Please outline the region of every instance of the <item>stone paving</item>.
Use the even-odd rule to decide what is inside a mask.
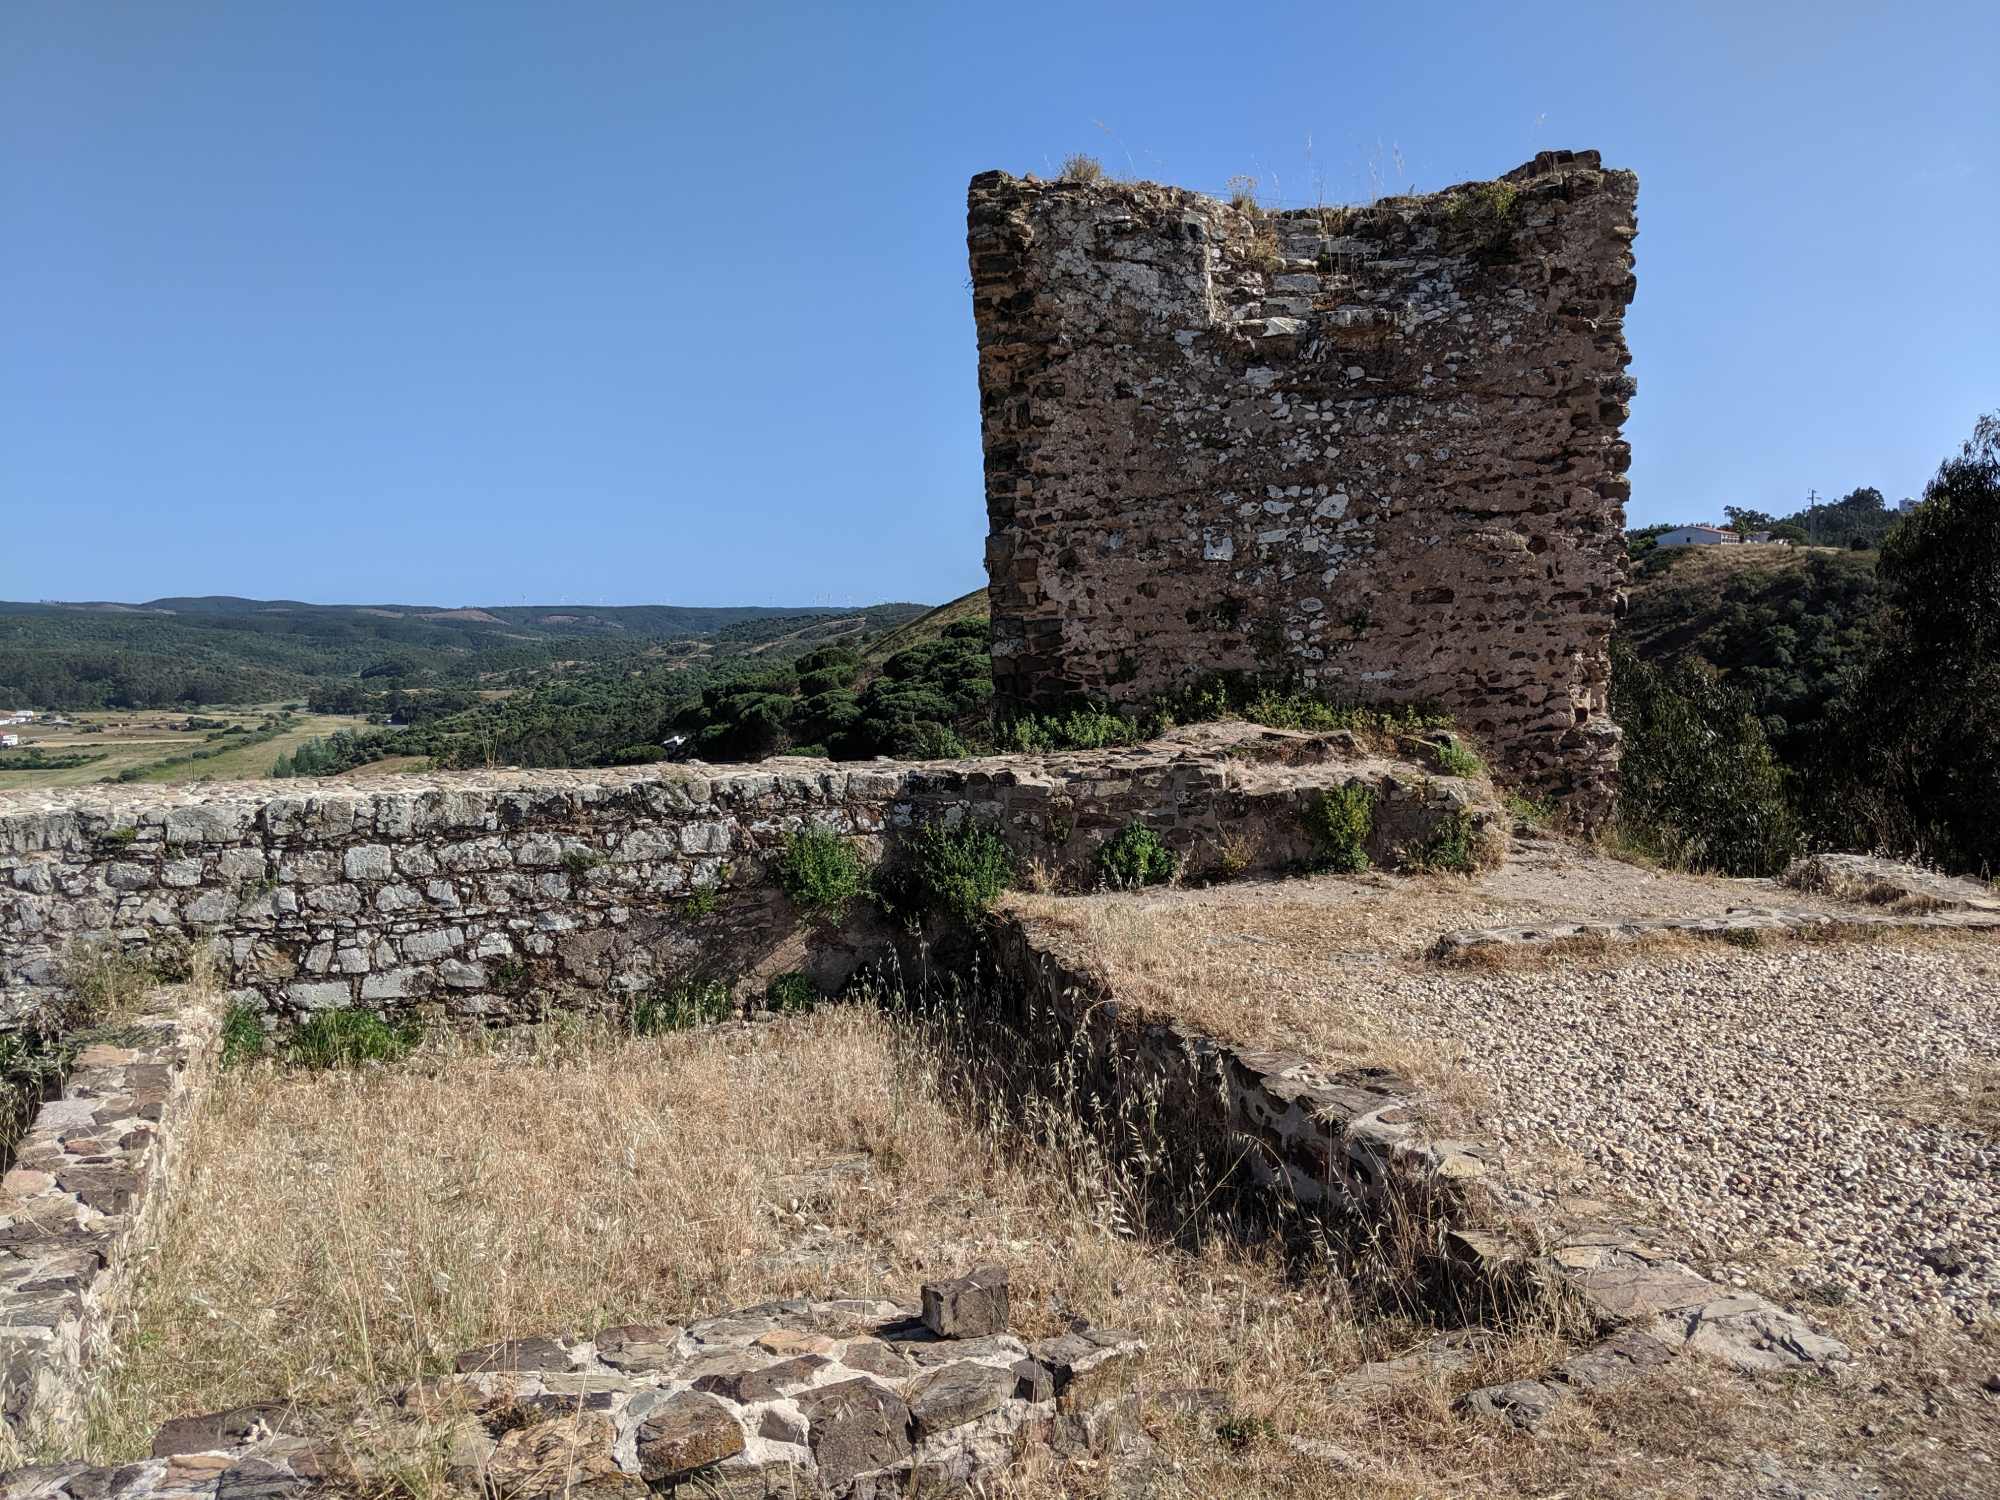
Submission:
[[[1146,1345],[1130,1334],[1084,1327],[1029,1344],[1007,1332],[1005,1269],[987,1267],[961,1280],[924,1287],[922,1309],[877,1300],[788,1300],[676,1325],[615,1325],[587,1338],[528,1337],[463,1352],[454,1373],[425,1382],[387,1405],[376,1449],[310,1413],[254,1406],[175,1420],[160,1430],[149,1459],[110,1468],[56,1463],[0,1476],[3,1500],[138,1500],[360,1492],[390,1477],[396,1421],[426,1424],[424,1440],[448,1446],[447,1482],[458,1492],[523,1500],[642,1500],[651,1495],[813,1495],[835,1500],[966,1494],[1016,1461],[1024,1445],[1044,1444],[1059,1456],[1132,1459],[1152,1446],[1138,1424],[1135,1386]]]

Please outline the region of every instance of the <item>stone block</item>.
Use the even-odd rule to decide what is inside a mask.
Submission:
[[[906,1404],[886,1387],[864,1376],[807,1391],[796,1402],[808,1423],[808,1443],[818,1467],[821,1484],[830,1489],[845,1485],[861,1474],[888,1467],[908,1458],[913,1450],[909,1435],[910,1413]]]
[[[1008,1319],[1008,1274],[1004,1266],[983,1266],[955,1279],[924,1284],[921,1290],[924,1324],[939,1337],[960,1338],[980,1337],[1006,1332]]]
[[[684,1391],[652,1407],[637,1428],[635,1448],[641,1475],[652,1484],[677,1480],[743,1452],[747,1444],[741,1422],[724,1403],[710,1395]]]

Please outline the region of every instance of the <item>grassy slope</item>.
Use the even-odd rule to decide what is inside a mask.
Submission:
[[[962,620],[984,616],[988,613],[987,591],[980,588],[931,610],[884,633],[864,650],[862,657],[862,677],[864,681],[878,673],[883,663],[898,652],[936,638],[948,626]]]

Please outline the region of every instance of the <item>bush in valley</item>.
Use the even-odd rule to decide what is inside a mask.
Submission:
[[[878,899],[891,914],[912,921],[930,913],[963,925],[977,924],[1015,879],[1014,858],[993,826],[969,820],[953,824],[935,820],[925,824],[897,851],[897,861],[875,882]]]
[[[2000,867],[2000,414],[1983,417],[1961,452],[1942,465],[1918,504],[1883,541],[1879,572],[1884,607],[1875,649],[1847,678],[1827,720],[1841,732],[1821,734],[1807,771],[1817,832],[1830,842],[1888,849],[1986,875]]]
[[[1179,868],[1180,859],[1153,830],[1134,820],[1099,847],[1096,862],[1100,880],[1115,889],[1129,890],[1170,881]]]
[[[1657,665],[1692,656],[1720,670],[1731,687],[1746,694],[1781,762],[1798,767],[1824,729],[1824,720],[1846,675],[1869,656],[1876,643],[1880,597],[1872,558],[1854,554],[1771,555],[1762,567],[1687,568],[1669,575],[1671,561],[1696,555],[1701,549],[1677,548],[1658,552],[1636,571],[1639,582],[1618,632],[1640,658]]]
[[[1671,865],[1743,876],[1778,874],[1802,848],[1802,830],[1787,793],[1786,779],[1747,696],[1727,685],[1717,671],[1699,660],[1683,659],[1661,668],[1641,661],[1621,639],[1613,645],[1612,717],[1625,731],[1618,816],[1621,835],[1631,844]]]
[[[788,835],[777,865],[778,882],[799,913],[814,922],[835,923],[844,918],[854,901],[862,894],[866,883],[865,869],[851,839],[828,827],[810,826]]]
[[[1364,847],[1373,831],[1375,800],[1373,792],[1358,781],[1319,792],[1305,806],[1305,824],[1315,849],[1315,865],[1325,871],[1353,874],[1367,869],[1371,863]]]
[[[329,736],[310,739],[288,754],[279,754],[269,775],[278,779],[334,776],[403,752],[396,733],[391,731],[358,731],[340,730]]]
[[[0,749],[0,770],[17,771],[25,770],[46,771],[73,769],[105,759],[105,752],[79,752],[50,754],[37,745],[12,749]]]

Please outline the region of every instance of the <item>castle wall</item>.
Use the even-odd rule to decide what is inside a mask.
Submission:
[[[1041,182],[991,172],[972,179],[968,217],[984,430],[996,704],[1003,713],[1055,709],[1080,697],[1142,703],[1224,671],[1303,686],[1347,702],[1430,702],[1452,711],[1518,781],[1564,797],[1582,822],[1603,817],[1615,786],[1618,733],[1607,718],[1608,641],[1624,575],[1623,517],[1629,449],[1619,435],[1632,391],[1622,317],[1631,296],[1636,177],[1602,168],[1596,152],[1550,152],[1499,180],[1360,208],[1263,213],[1156,184]]]
[[[216,954],[233,999],[283,1021],[338,1007],[496,1023],[535,1018],[552,1006],[615,1008],[634,995],[697,980],[716,981],[751,1002],[772,974],[799,968],[832,987],[861,960],[887,952],[888,930],[864,901],[842,927],[811,927],[782,894],[775,869],[787,836],[810,823],[849,837],[866,865],[893,856],[902,835],[932,819],[990,823],[1009,842],[1023,876],[1087,889],[1102,842],[1132,822],[1153,829],[1195,875],[1293,869],[1314,855],[1303,808],[1321,789],[1359,778],[1375,791],[1374,858],[1386,866],[1424,843],[1441,820],[1468,809],[1482,825],[1495,814],[1482,788],[1354,754],[1335,740],[1248,734],[1242,744],[1217,731],[1201,741],[1057,756],[849,766],[792,758],[753,768],[654,766],[598,771],[499,771],[184,787],[96,787],[0,794],[0,1026],[22,1023],[63,991],[66,960],[81,942],[145,949],[164,937],[196,941]],[[1258,762],[1257,739],[1283,740],[1275,760]]]

